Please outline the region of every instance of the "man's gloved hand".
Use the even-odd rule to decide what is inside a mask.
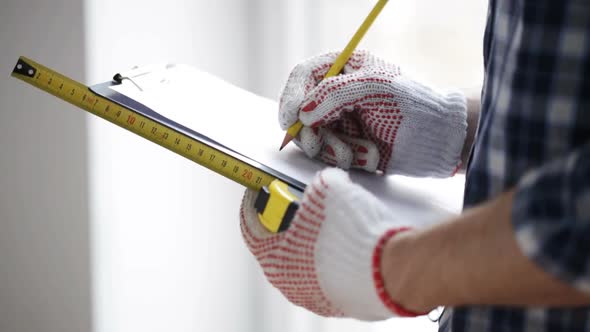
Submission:
[[[380,272],[380,253],[385,241],[396,233],[407,229],[403,220],[397,220],[377,198],[358,185],[352,183],[345,172],[339,169],[331,168],[318,173],[303,195],[299,209],[287,230],[277,234],[270,233],[261,225],[254,207],[257,192],[247,190],[240,209],[241,228],[246,244],[259,262],[268,280],[284,294],[291,302],[323,316],[338,316],[351,317],[363,320],[378,320],[396,316],[410,316],[415,314],[405,311],[389,298],[384,288]]]
[[[282,129],[286,130],[299,119],[305,125],[294,142],[309,156],[344,169],[355,167],[372,172],[379,170],[383,172],[415,176],[447,177],[453,175],[460,166],[460,156],[466,135],[466,98],[461,92],[441,94],[402,75],[399,67],[388,63],[366,52],[356,51],[351,57],[341,74],[327,79],[322,79],[338,56],[337,52],[316,56],[296,66],[291,73],[280,99],[279,121]]]

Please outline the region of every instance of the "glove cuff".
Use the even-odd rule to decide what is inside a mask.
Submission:
[[[345,177],[345,173],[336,169],[329,169],[321,173],[326,188],[325,199],[325,218],[333,222],[322,224],[314,252],[318,279],[320,287],[332,304],[346,316],[369,321],[386,319],[394,316],[397,312],[392,312],[381,299],[375,287],[372,262],[375,248],[382,236],[390,229],[398,226],[392,219],[389,211],[372,195],[361,187],[352,183]]]
[[[461,153],[467,134],[467,99],[461,92],[454,92],[436,97],[436,93],[429,90],[422,92],[420,99],[428,101],[432,111],[426,112],[422,109],[426,105],[406,106],[408,110],[403,119],[405,123],[400,126],[397,138],[398,143],[394,145],[390,162],[387,168],[389,173],[414,176],[444,178],[453,176],[461,166]]]
[[[445,131],[442,132],[435,129],[433,131],[432,143],[434,147],[438,149],[440,158],[439,163],[440,171],[432,175],[438,177],[445,177],[454,176],[461,166],[461,154],[467,134],[467,100],[464,94],[458,91],[447,93],[444,97],[442,106],[446,125]]]
[[[373,254],[372,264],[374,285],[378,295],[383,304],[393,313],[401,317],[414,317],[427,314],[425,313],[416,313],[406,309],[391,299],[385,288],[384,280],[380,269],[383,249],[387,241],[394,236],[402,232],[411,229],[408,227],[397,228],[388,230],[379,240]]]

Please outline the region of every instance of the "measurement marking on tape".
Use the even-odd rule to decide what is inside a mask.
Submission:
[[[194,138],[175,130],[121,105],[94,93],[86,86],[24,57],[20,57],[11,75],[78,107],[115,124],[210,169],[232,180],[252,189],[259,190],[264,186],[268,186],[276,177]]]

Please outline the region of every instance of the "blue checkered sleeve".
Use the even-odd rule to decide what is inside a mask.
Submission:
[[[465,208],[477,206],[511,189],[516,189],[511,213],[514,236],[523,253],[545,271],[582,291],[590,292],[590,0],[490,0],[484,43],[485,76],[477,138],[474,144],[466,176]],[[467,306],[452,309],[445,324],[440,325],[442,331],[462,332],[471,331],[517,332],[526,331],[590,331],[590,307],[562,308],[539,307],[525,308],[494,306]]]
[[[551,162],[545,166],[528,172],[518,184],[513,205],[513,221],[517,241],[523,252],[541,266],[544,270],[583,291],[590,292],[590,142],[565,157]]]
[[[522,2],[524,7],[512,7],[514,14],[521,8],[524,25],[518,45],[517,57],[519,65],[513,72],[511,81],[512,97],[506,117],[508,125],[517,132],[506,134],[512,142],[505,145],[514,170],[529,168],[517,178],[516,194],[513,206],[513,224],[517,241],[523,252],[547,272],[581,290],[590,292],[590,140],[588,132],[590,121],[589,113],[590,99],[590,43],[589,4],[583,0],[556,1],[539,0]],[[522,108],[521,101],[534,97],[533,108]]]

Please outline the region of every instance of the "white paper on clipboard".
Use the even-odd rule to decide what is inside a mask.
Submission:
[[[202,134],[235,151],[304,183],[309,183],[316,172],[326,167],[323,163],[308,158],[292,143],[279,153],[279,147],[285,132],[280,129],[277,116],[278,106],[276,102],[256,95],[188,65],[161,65],[146,67],[139,75],[131,77],[132,81],[125,79],[122,84],[110,88],[146,106],[172,120]],[[381,176],[353,170],[350,174],[353,181],[358,183],[373,193],[391,209],[393,217],[410,222],[415,226],[441,220],[441,216],[460,211],[462,177],[450,180],[418,179],[396,176]]]

